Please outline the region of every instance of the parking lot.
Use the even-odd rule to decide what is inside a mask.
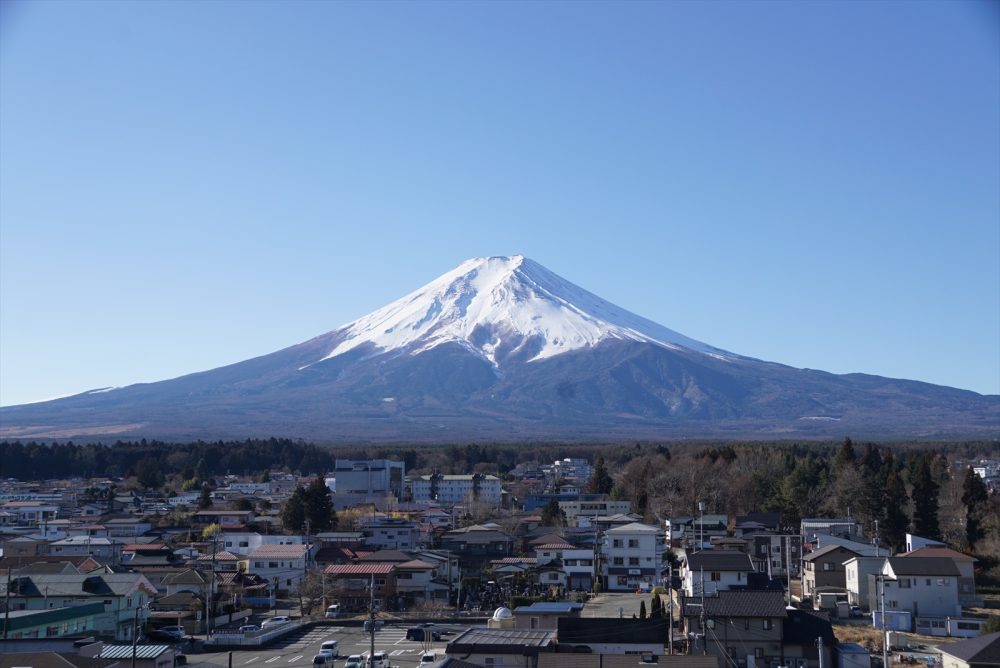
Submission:
[[[236,651],[232,651],[232,667],[237,668],[284,668],[288,667],[301,668],[311,665],[313,656],[317,654],[322,643],[329,640],[337,640],[339,644],[338,655],[334,665],[338,667],[343,666],[347,656],[356,654],[367,657],[370,652],[370,636],[359,627],[319,626],[301,631],[279,640],[266,648]],[[416,668],[424,651],[436,651],[443,658],[445,645],[458,629],[454,627],[435,627],[452,632],[439,642],[420,642],[405,640],[407,625],[387,625],[375,633],[375,651],[384,651],[389,655],[390,665],[405,668]],[[230,652],[221,652],[189,655],[189,662],[228,666]]]

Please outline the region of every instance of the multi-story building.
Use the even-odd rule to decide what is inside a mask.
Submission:
[[[360,519],[357,524],[359,531],[363,534],[365,546],[374,549],[407,550],[417,549],[420,536],[419,524],[400,518],[378,516],[374,518],[367,517]]]
[[[753,559],[760,564],[758,571],[769,573],[771,577],[784,579],[790,573],[792,578],[799,577],[802,552],[801,542],[798,536],[792,536],[760,531],[743,534],[743,539],[747,541],[750,547],[749,551]]]
[[[216,542],[220,548],[238,555],[248,555],[256,549],[264,545],[301,545],[305,542],[302,536],[292,535],[264,535],[254,532],[224,532],[218,534]]]
[[[953,560],[943,557],[890,557],[885,560],[881,573],[884,583],[885,610],[909,612],[913,621],[920,617],[944,618],[961,616],[961,605],[959,599],[959,581],[961,574]],[[875,575],[869,575],[869,609],[878,609],[879,601]]]
[[[406,465],[402,462],[383,459],[367,460],[345,460],[337,459],[335,463],[334,471],[328,476],[335,479],[336,492],[333,497],[336,508],[341,509],[363,503],[382,503],[386,497],[402,498]]]
[[[157,593],[156,587],[141,573],[99,573],[89,574],[25,575],[11,577],[10,581],[4,580],[0,581],[0,597],[9,600],[10,610],[39,610],[74,606],[91,603],[101,603],[104,611],[93,616],[93,632],[122,641],[131,640],[133,627],[138,619],[138,629],[144,626],[149,615],[148,604]]]
[[[539,584],[545,586],[556,586],[573,590],[588,590],[592,587],[594,571],[594,554],[592,549],[580,549],[573,545],[562,541],[558,541],[535,546],[535,552]]]
[[[552,466],[551,473],[554,481],[565,480],[575,481],[582,484],[586,484],[591,478],[593,474],[593,470],[591,465],[588,460],[581,458],[563,458],[565,459],[555,461]]]
[[[501,480],[495,476],[482,474],[462,475],[449,475],[433,474],[411,478],[412,497],[414,502],[433,501],[443,505],[450,505],[478,501],[493,505],[499,505],[502,497]]]
[[[631,503],[627,500],[611,500],[606,495],[590,494],[580,494],[576,499],[562,500],[558,501],[559,508],[563,513],[569,526],[589,526],[590,520],[595,517],[608,516],[618,514],[626,514],[631,512]],[[587,518],[582,522],[579,518]]]
[[[608,591],[633,591],[644,585],[654,585],[660,581],[663,568],[663,555],[666,548],[661,530],[656,527],[635,522],[610,529],[605,533],[601,549],[601,573]]]
[[[339,601],[342,610],[354,612],[367,611],[371,602],[374,601],[376,608],[382,610],[388,610],[396,596],[396,564],[383,562],[376,562],[327,566],[324,572],[326,583],[325,590]]]

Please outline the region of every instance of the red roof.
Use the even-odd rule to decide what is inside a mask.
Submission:
[[[946,547],[922,547],[899,556],[906,557],[940,557],[949,558],[955,561],[972,562],[979,561],[973,557]]]
[[[366,563],[362,564],[331,565],[326,567],[324,574],[341,575],[370,575],[389,574],[396,570],[396,565],[391,563]]]

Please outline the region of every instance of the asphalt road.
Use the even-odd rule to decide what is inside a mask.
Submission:
[[[358,654],[367,657],[370,651],[370,635],[364,633],[360,627],[317,626],[304,632],[298,632],[277,641],[268,647],[257,650],[232,651],[232,668],[305,668],[312,665],[312,657],[318,653],[322,642],[332,640],[339,641],[338,656],[333,666],[341,668],[349,655]],[[375,633],[375,651],[384,651],[389,655],[391,667],[412,668],[417,666],[424,651],[436,651],[443,659],[445,644],[457,634],[446,635],[439,643],[428,643],[405,640],[407,625],[387,625]],[[229,652],[189,654],[189,663],[206,663],[223,666],[229,666]]]

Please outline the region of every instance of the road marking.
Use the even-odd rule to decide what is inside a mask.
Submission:
[[[408,650],[395,650],[390,653],[390,656],[397,656],[403,654],[403,653]]]
[[[244,663],[244,665],[251,663],[254,661],[255,661],[261,657],[259,655],[251,658]]]
[[[271,663],[278,660],[278,659],[282,657],[279,656],[276,656],[272,658],[265,661],[265,663]]]
[[[304,655],[298,655],[291,658],[286,662],[291,663],[292,663],[302,658],[303,658]]]

